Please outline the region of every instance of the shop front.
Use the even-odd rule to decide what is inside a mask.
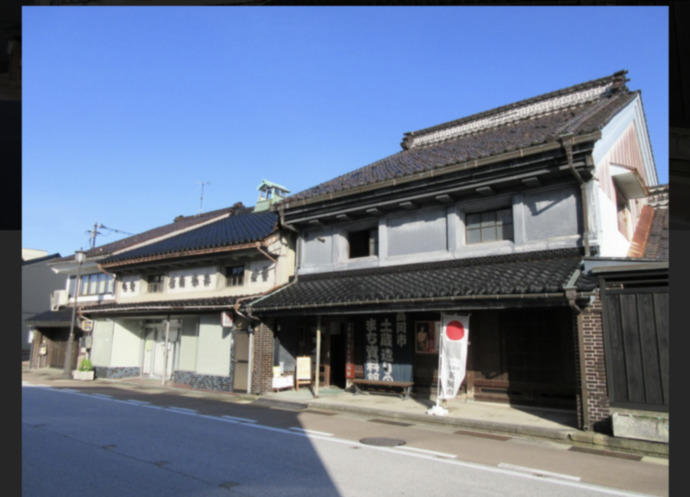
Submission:
[[[436,394],[438,385],[440,335],[444,316],[462,315],[468,318],[466,372],[459,394],[472,399],[548,407],[576,409],[580,386],[577,311],[577,304],[584,306],[594,285],[579,276],[580,257],[576,254],[555,252],[548,255],[514,255],[482,260],[482,267],[468,262],[418,265],[405,269],[384,269],[311,275],[250,304],[252,314],[276,322],[274,361],[283,373],[294,373],[298,357],[310,357],[314,379],[318,370],[319,385],[351,389],[362,388],[401,393],[408,384],[413,395],[427,398]],[[484,273],[482,281],[474,277],[475,286],[467,283],[476,272]],[[576,292],[566,296],[566,283]],[[467,293],[456,292],[464,284]],[[395,292],[404,286],[405,294]]]

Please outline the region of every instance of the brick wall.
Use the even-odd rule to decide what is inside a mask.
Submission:
[[[274,324],[273,320],[268,320],[254,327],[254,351],[252,371],[252,393],[263,393],[272,389],[272,380],[274,357]]]
[[[584,373],[586,401],[584,407],[580,401],[578,408],[578,425],[583,429],[606,433],[610,433],[610,407],[607,384],[602,313],[602,303],[598,295],[591,304],[583,310],[578,320],[582,335],[584,364],[578,364],[579,372]],[[583,409],[587,409],[588,419],[587,423]]]

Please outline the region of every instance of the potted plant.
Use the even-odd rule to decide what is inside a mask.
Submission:
[[[94,371],[93,366],[90,360],[85,358],[81,362],[77,370],[73,371],[73,379],[84,380],[94,380]]]

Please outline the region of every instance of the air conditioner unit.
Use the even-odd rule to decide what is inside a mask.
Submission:
[[[68,292],[65,290],[57,290],[51,293],[51,310],[56,311],[62,306],[67,305],[68,301]]]

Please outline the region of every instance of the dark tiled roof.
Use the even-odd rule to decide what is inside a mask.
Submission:
[[[183,252],[194,251],[244,244],[262,240],[277,230],[277,214],[273,212],[261,212],[259,213],[245,213],[233,215],[168,238],[106,258],[101,263],[105,265],[111,263],[157,256],[178,254]]]
[[[463,297],[492,298],[496,295],[521,295],[537,297],[547,293],[564,292],[564,286],[581,266],[582,255],[578,249],[514,254],[373,269],[300,276],[297,282],[251,304],[253,312],[269,310],[341,305],[375,304],[384,302],[417,300],[430,301],[441,298]],[[594,281],[581,277],[576,284],[580,291],[589,291],[595,287]]]
[[[92,257],[105,256],[124,249],[177,231],[184,230],[212,219],[227,215],[238,209],[234,206],[207,212],[191,216],[178,216],[172,223],[157,227],[101,246],[95,247],[86,251],[87,257]],[[75,256],[71,255],[63,258],[62,261],[66,261],[73,260]]]
[[[48,260],[54,259],[58,259],[61,257],[59,253],[55,253],[55,254],[48,255],[36,258],[30,259],[25,259],[27,260],[22,259],[22,265],[25,266],[44,262]]]
[[[559,136],[566,134],[585,135],[600,130],[614,116],[637,96],[638,92],[631,92],[625,85],[625,71],[613,75],[526,100],[430,128],[406,134],[403,143],[403,151],[288,197],[285,202],[288,206],[292,202],[351,189],[451,165],[474,161],[533,146],[556,142]]]
[[[211,310],[219,310],[231,308],[237,299],[243,299],[249,296],[226,296],[224,297],[217,297],[197,299],[173,300],[146,302],[97,304],[89,306],[82,307],[82,312],[86,314],[104,313],[131,312],[174,311],[196,310],[200,309]]]
[[[49,310],[35,315],[25,320],[25,323],[30,326],[41,327],[67,327],[71,325],[72,309],[70,308],[67,308],[54,311]]]

